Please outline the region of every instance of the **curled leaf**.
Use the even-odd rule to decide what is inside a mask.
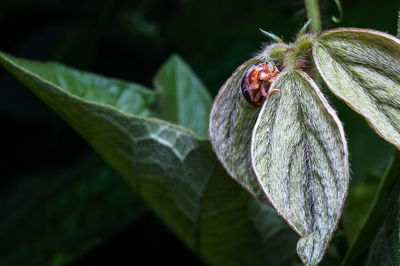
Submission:
[[[304,72],[292,71],[282,72],[271,88],[282,91],[271,96],[261,110],[253,132],[251,151],[253,166],[258,179],[269,200],[278,212],[301,237],[297,247],[297,251],[303,262],[307,265],[315,265],[321,260],[340,218],[342,209],[348,186],[349,175],[347,146],[342,126],[334,110],[330,107],[314,82]]]
[[[400,148],[400,40],[393,36],[378,31],[352,28],[336,29],[324,32],[320,35],[313,48],[313,55],[317,68],[323,79],[334,94],[343,99],[349,106],[362,115],[377,133],[389,142]]]
[[[343,19],[343,10],[342,6],[340,2],[340,0],[334,0],[335,3],[338,9],[339,15],[339,17],[333,16],[331,17],[334,22],[336,23],[340,23]]]
[[[246,101],[241,92],[241,84],[247,70],[253,66],[271,60],[271,51],[278,46],[286,47],[286,45],[279,44],[267,47],[265,51],[257,56],[249,60],[237,68],[230,78],[225,82],[215,100],[211,111],[209,125],[209,135],[214,150],[222,164],[230,175],[252,194],[261,200],[265,202],[265,195],[258,183],[251,164],[250,147],[252,131],[259,113],[260,109],[251,105]]]

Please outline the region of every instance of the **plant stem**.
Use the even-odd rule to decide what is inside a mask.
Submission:
[[[318,0],[304,0],[308,18],[311,19],[311,31],[314,33],[319,33],[321,30],[321,23],[320,12],[319,7]]]
[[[320,11],[319,7],[318,0],[304,0],[308,18],[311,19],[310,28],[312,33],[318,33],[322,31],[321,22]],[[316,68],[315,64],[313,62],[312,71],[316,84],[320,87],[322,83],[322,78]]]

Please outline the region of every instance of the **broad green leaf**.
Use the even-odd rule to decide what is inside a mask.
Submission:
[[[104,164],[104,161],[95,155],[85,159],[73,168],[51,173],[39,174],[15,181],[2,187],[0,195],[0,204],[1,208],[0,217],[0,265],[65,265],[108,238],[113,234],[121,230],[143,213],[146,209],[139,198],[114,171]]]
[[[270,53],[274,47],[280,46],[284,47],[284,44],[270,46],[262,53],[239,66],[222,87],[214,102],[210,117],[210,121],[209,136],[215,152],[218,158],[229,174],[253,195],[263,201],[266,201],[265,195],[257,181],[251,162],[250,148],[252,131],[259,113],[260,109],[249,104],[242,95],[241,89],[242,81],[248,69],[255,65],[269,61],[271,57]]]
[[[183,126],[187,128],[191,129],[201,137],[207,137],[209,112],[211,108],[211,97],[205,87],[187,64],[177,55],[173,55],[168,60],[160,69],[153,80],[154,85],[157,89],[160,95],[158,100],[159,108],[159,117],[166,120]]]
[[[375,235],[378,231],[382,224],[385,211],[389,205],[389,198],[396,183],[400,175],[400,152],[396,152],[382,179],[375,197],[361,228],[357,233],[355,240],[352,243],[341,265],[344,266],[358,265],[362,258],[362,256],[370,247]]]
[[[386,193],[383,197],[387,198],[385,205],[381,205],[382,213],[380,217],[384,217],[383,223],[376,236],[371,246],[366,265],[369,266],[373,266],[400,265],[400,258],[399,254],[400,246],[400,176],[400,164],[399,155],[397,152],[397,157],[392,165],[391,174],[394,176],[386,177],[385,181],[391,183],[391,187],[386,187],[387,189]],[[372,235],[373,232],[368,232]]]
[[[279,89],[281,93],[273,94],[262,108],[253,132],[251,151],[253,164],[258,180],[271,203],[279,213],[301,237],[297,247],[298,254],[305,265],[315,265],[319,263],[325,252],[339,221],[348,187],[349,175],[347,146],[342,126],[335,112],[328,104],[326,100],[312,79],[302,72],[288,70],[280,74],[271,89]]]
[[[77,95],[72,88],[63,86],[55,80],[48,80],[46,68],[54,66],[20,59],[1,53],[0,63],[25,84],[67,121],[128,181],[162,220],[174,230],[183,241],[209,264],[222,265],[278,265],[294,255],[296,237],[287,225],[275,214],[274,210],[252,197],[229,177],[217,160],[207,140],[198,138],[191,132],[181,127],[156,119],[146,118],[125,112],[112,103],[105,104],[96,100],[96,97],[86,98],[84,96],[102,92],[103,88],[87,88],[88,92]],[[41,72],[36,72],[36,68],[41,68]]]
[[[336,29],[323,32],[318,38],[313,48],[313,56],[319,72],[333,93],[340,97],[356,111],[362,115],[377,133],[389,142],[400,148],[400,40],[390,35],[381,32],[370,30],[348,28],[350,29]]]

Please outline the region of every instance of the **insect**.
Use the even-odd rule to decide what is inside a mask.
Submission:
[[[247,72],[243,79],[242,84],[242,93],[245,99],[251,104],[255,106],[261,107],[265,100],[269,98],[272,92],[280,92],[280,90],[270,90],[271,85],[279,74],[279,69],[272,63],[269,62],[256,65],[250,68]]]

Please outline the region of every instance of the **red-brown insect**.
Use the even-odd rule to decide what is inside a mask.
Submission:
[[[259,107],[263,104],[265,100],[269,98],[272,92],[280,92],[280,90],[270,90],[270,86],[274,81],[279,73],[279,71],[277,67],[271,63],[265,63],[254,66],[248,70],[242,82],[242,93],[247,101],[251,104]]]

